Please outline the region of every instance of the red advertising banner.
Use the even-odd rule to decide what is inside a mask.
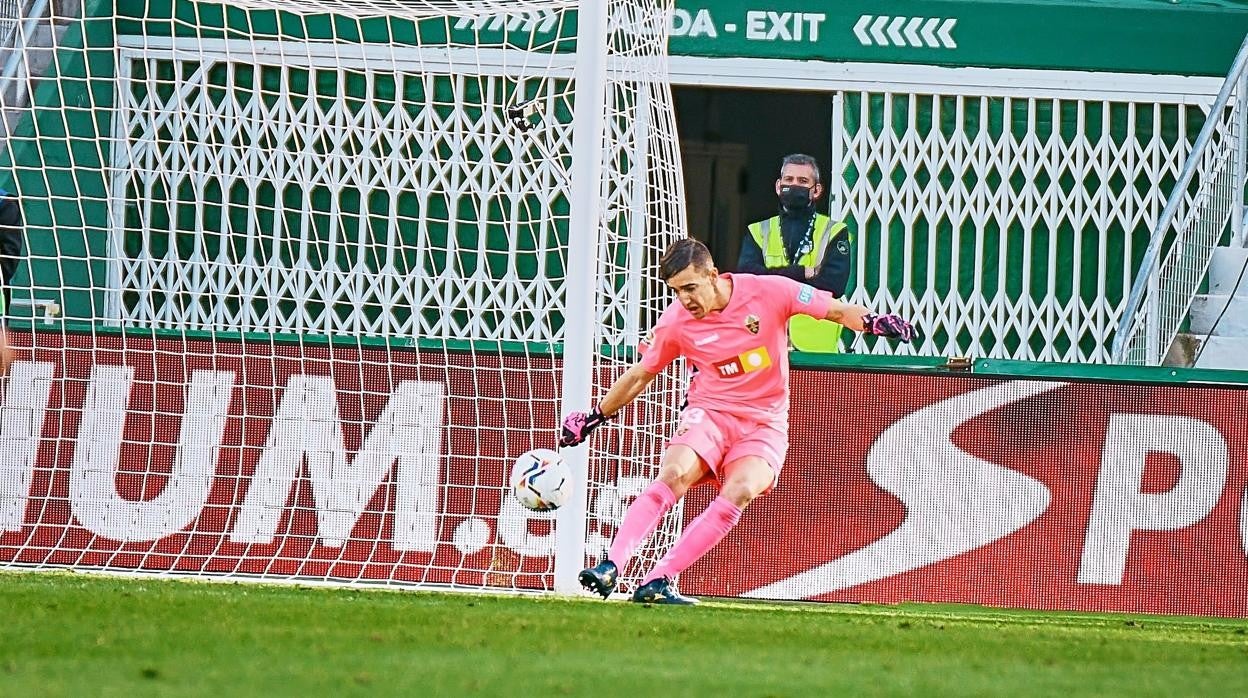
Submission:
[[[40,565],[100,566],[157,571],[541,588],[551,587],[554,543],[549,516],[526,511],[505,493],[506,472],[514,458],[530,448],[553,444],[555,379],[549,359],[286,345],[39,333],[32,353],[29,333],[10,332],[20,354],[6,384],[0,466],[0,562]]]
[[[553,443],[558,389],[548,358],[40,333],[35,335],[11,333],[22,355],[5,383],[0,447],[0,564],[121,568],[147,571],[550,589],[554,543],[549,516],[522,510],[503,486],[511,460],[525,450]],[[942,601],[1043,609],[1102,610],[1231,616],[1248,616],[1248,389],[1026,380],[950,375],[793,370],[792,446],[777,489],[751,504],[728,539],[681,576],[682,591],[704,595],[861,602]],[[589,510],[614,509],[608,488],[592,487]],[[713,493],[700,487],[687,500],[686,517],[697,515]],[[611,528],[594,522],[589,533],[604,542]],[[619,486],[634,494],[640,483],[632,476]]]
[[[681,576],[682,590],[693,594],[863,602],[957,602],[1042,609],[1095,610],[1234,616],[1248,615],[1248,494],[1248,390],[1236,388],[1009,380],[966,377],[801,370],[793,372],[792,446],[777,489],[750,505],[737,528],[713,552]],[[696,515],[709,496],[705,491],[686,506]]]

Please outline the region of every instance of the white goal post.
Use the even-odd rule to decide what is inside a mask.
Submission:
[[[55,4],[44,43],[25,41],[28,90],[4,90],[0,187],[16,195],[25,216],[26,258],[11,283],[10,334],[20,358],[5,386],[0,491],[0,569],[68,568],[284,581],[574,591],[576,571],[603,554],[627,502],[653,477],[685,378],[675,370],[586,447],[564,452],[578,477],[578,493],[555,517],[523,510],[505,488],[511,461],[527,449],[555,446],[561,413],[586,408],[635,357],[636,343],[667,300],[652,268],[666,245],[684,234],[683,187],[665,55],[669,0],[341,0],[201,2],[125,1]],[[624,587],[675,538],[683,515],[677,506],[626,576]]]

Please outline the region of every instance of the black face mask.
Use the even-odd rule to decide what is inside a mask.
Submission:
[[[804,210],[810,206],[812,202],[811,195],[811,188],[797,185],[782,185],[780,189],[779,200],[782,207],[787,211],[799,211]]]

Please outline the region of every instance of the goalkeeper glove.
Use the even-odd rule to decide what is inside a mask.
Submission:
[[[868,314],[863,317],[864,331],[869,334],[898,340],[908,343],[917,336],[917,331],[909,322],[896,315],[886,314],[882,315]]]
[[[573,412],[566,416],[562,423],[562,435],[558,444],[563,447],[575,446],[584,442],[593,431],[611,418],[603,414],[597,406],[590,413],[578,412]]]

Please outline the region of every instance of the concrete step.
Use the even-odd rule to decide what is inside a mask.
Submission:
[[[1168,365],[1226,369],[1248,370],[1248,270],[1248,249],[1235,247],[1222,247],[1214,250],[1209,269],[1209,292],[1194,297],[1189,316],[1190,334],[1181,334],[1171,347],[1166,359]]]
[[[1203,294],[1195,296],[1190,312],[1190,332],[1199,335],[1209,335],[1229,337],[1248,337],[1248,295]]]
[[[1199,351],[1195,367],[1202,368],[1248,370],[1248,337],[1226,337],[1214,336],[1207,339]]]
[[[1215,250],[1211,260],[1209,271],[1209,295],[1230,295],[1234,288],[1236,296],[1248,297],[1248,271],[1244,271],[1248,263],[1248,248],[1230,247],[1220,247]]]

